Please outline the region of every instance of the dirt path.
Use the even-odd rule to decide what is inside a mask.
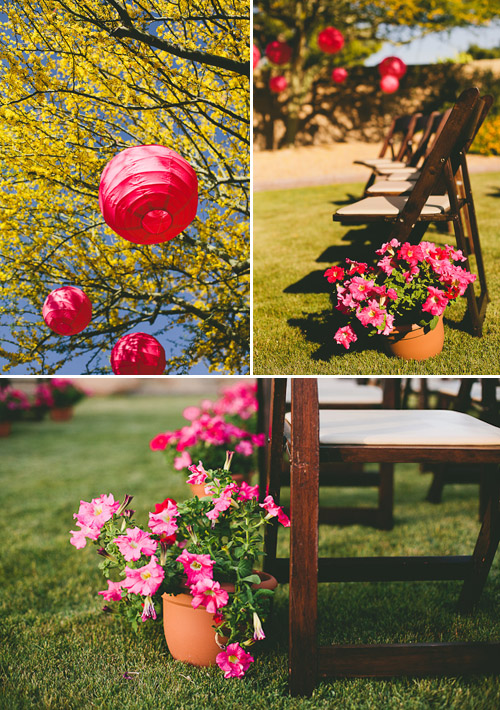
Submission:
[[[362,182],[368,178],[369,170],[362,166],[353,164],[354,160],[376,157],[380,148],[379,144],[358,143],[340,143],[319,147],[303,147],[272,151],[255,152],[253,158],[253,183],[254,191],[294,188],[337,183]],[[470,154],[467,158],[470,172],[475,173],[500,171],[500,156],[488,157]]]

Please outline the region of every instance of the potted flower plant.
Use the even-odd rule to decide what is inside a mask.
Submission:
[[[60,378],[52,378],[46,384],[49,390],[45,392],[45,398],[52,396],[52,405],[50,409],[50,417],[55,421],[68,421],[73,415],[73,407],[86,396],[84,392],[73,383],[70,379]]]
[[[257,400],[255,396],[256,385],[243,383],[225,389],[218,401],[205,400],[198,406],[187,407],[182,414],[188,423],[180,429],[161,433],[154,437],[150,443],[150,449],[164,451],[167,460],[177,471],[185,470],[194,463],[202,459],[206,468],[217,469],[223,464],[226,450],[230,449],[235,452],[233,463],[234,477],[236,481],[245,480],[249,483],[251,474],[256,465],[256,450],[265,443],[265,434],[250,431],[254,426],[253,418],[257,409]],[[201,490],[195,482],[192,486],[195,495]]]
[[[31,401],[30,418],[35,421],[41,421],[45,416],[54,406],[54,398],[52,394],[52,389],[50,385],[46,383],[37,384]]]
[[[8,385],[0,389],[0,436],[5,437],[9,435],[11,431],[11,422],[22,418],[25,413],[30,407],[29,399],[25,393]]]
[[[366,328],[369,336],[377,334],[386,336],[390,348],[397,356],[409,359],[425,359],[440,352],[443,346],[444,334],[442,319],[444,311],[449,302],[464,294],[469,284],[473,283],[477,277],[455,262],[466,261],[461,251],[447,245],[443,247],[424,241],[417,245],[405,244],[393,239],[374,252],[379,257],[375,267],[346,259],[346,268],[333,266],[324,273],[329,283],[336,283],[336,309],[346,316],[348,324],[338,329],[334,336],[337,343],[348,349],[357,339],[361,328]]]
[[[180,503],[167,499],[149,514],[148,532],[136,523],[129,508],[130,495],[121,504],[110,495],[102,495],[89,503],[82,501],[76,517],[78,530],[72,532],[71,543],[78,548],[84,548],[88,539],[94,541],[102,558],[100,566],[108,581],[107,588],[99,592],[107,602],[116,602],[114,611],[124,614],[134,626],[149,619],[155,620],[160,613],[160,599],[163,599],[163,624],[168,647],[174,658],[197,665],[219,665],[226,678],[243,676],[254,659],[248,649],[266,636],[263,629],[276,579],[255,571],[262,551],[262,528],[274,516],[285,526],[289,525],[288,518],[269,495],[259,504],[257,488],[243,482],[240,486],[233,481],[229,470],[232,452],[228,452],[224,468],[206,471],[201,463],[196,467],[196,474],[204,479],[207,496],[192,498]]]

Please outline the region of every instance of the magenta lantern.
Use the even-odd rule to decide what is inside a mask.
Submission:
[[[107,165],[102,173],[99,188],[99,205],[104,219],[114,232],[131,242],[138,244],[152,244],[168,241],[176,236],[190,224],[196,216],[198,200],[198,185],[195,171],[185,159],[173,150],[163,146],[154,144],[137,146],[125,149],[114,157]]]
[[[332,80],[336,83],[343,83],[346,79],[348,75],[347,69],[343,68],[333,68],[331,76]]]
[[[286,43],[275,40],[267,45],[266,50],[266,55],[272,63],[279,65],[285,64],[290,61],[292,54],[292,48]]]
[[[378,68],[379,72],[382,77],[389,75],[395,76],[397,79],[401,79],[406,72],[407,68],[406,64],[400,59],[394,56],[385,58],[382,62],[379,63]]]
[[[253,47],[253,71],[256,68],[260,60],[261,56],[259,48],[254,44]]]
[[[380,81],[380,86],[381,90],[385,93],[393,93],[397,91],[399,87],[399,80],[394,76],[389,74],[382,77]]]
[[[166,364],[166,358],[164,349],[160,343],[152,336],[148,334],[139,332],[126,335],[119,339],[112,350],[110,359],[112,368],[115,375],[156,375],[163,374]]]
[[[72,286],[65,286],[53,290],[47,297],[43,306],[42,313],[44,319],[47,325],[51,330],[60,335],[70,336],[78,333],[85,329],[91,321],[92,315],[92,306],[91,302],[85,293],[81,290]]]
[[[341,50],[344,44],[344,38],[341,32],[332,26],[329,26],[322,30],[318,35],[318,45],[321,51],[331,54],[336,53]]]
[[[274,93],[279,93],[283,91],[287,88],[288,84],[287,80],[284,76],[276,76],[271,78],[269,82],[269,86],[270,90]]]

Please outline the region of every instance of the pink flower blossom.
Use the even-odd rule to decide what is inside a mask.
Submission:
[[[351,343],[356,341],[357,337],[354,331],[350,325],[346,325],[338,329],[334,336],[335,341],[339,344],[341,344],[347,349],[349,349]]]
[[[176,559],[176,561],[180,561],[188,578],[188,584],[191,586],[204,579],[213,579],[213,566],[215,563],[208,554],[196,554],[190,553],[185,550]]]
[[[403,274],[407,283],[411,282],[415,276],[417,276],[420,272],[419,268],[416,266],[411,266],[410,269]]]
[[[191,604],[193,608],[197,608],[201,605],[205,607],[208,613],[215,614],[218,609],[227,605],[229,597],[227,592],[220,587],[220,583],[208,578],[204,578],[199,580],[196,584],[191,587],[191,593],[193,597]]]
[[[173,435],[169,432],[159,434],[151,440],[150,445],[150,449],[154,451],[159,450],[163,450],[167,447]]]
[[[172,535],[177,531],[178,527],[177,523],[175,519],[179,514],[176,505],[168,500],[167,507],[158,513],[149,513],[149,526],[155,534],[160,534],[164,533],[168,536]]]
[[[242,440],[235,445],[235,451],[245,456],[251,456],[253,452],[253,447],[250,441],[246,440]]]
[[[177,470],[181,470],[184,468],[188,467],[192,464],[192,460],[190,454],[186,451],[182,451],[182,453],[174,459],[174,468]]]
[[[155,594],[164,578],[164,571],[154,556],[147,565],[137,568],[131,568],[127,566],[125,568],[126,577],[122,584],[130,593],[137,594],[144,596],[151,596]]]
[[[188,468],[191,473],[187,480],[188,483],[197,485],[201,484],[205,482],[207,476],[207,472],[205,470],[201,461],[200,460],[198,466],[194,465],[190,465]]]
[[[224,672],[225,679],[234,678],[239,678],[243,677],[251,664],[255,659],[237,643],[233,643],[228,645],[225,651],[218,654],[216,658],[216,663]]]
[[[206,513],[207,517],[214,522],[219,516],[221,512],[225,511],[230,507],[232,499],[232,493],[239,487],[234,483],[227,485],[219,497],[213,499],[214,508]]]
[[[384,243],[379,249],[374,252],[377,254],[382,255],[388,252],[392,255],[396,254],[396,249],[401,246],[400,242],[397,239],[393,238],[390,242]]]
[[[264,446],[266,441],[266,437],[264,433],[259,433],[257,434],[251,434],[250,438],[253,444],[258,447]]]
[[[394,265],[391,257],[386,254],[376,265],[385,273],[390,276],[394,270]]]
[[[265,509],[267,513],[266,519],[272,518],[277,516],[280,523],[285,527],[290,527],[290,520],[283,511],[282,508],[275,503],[271,495],[268,495],[264,500],[259,506]]]
[[[157,618],[156,612],[153,601],[150,595],[145,597],[144,607],[143,612],[141,617],[141,621],[144,622],[150,618],[154,620]]]
[[[72,536],[69,542],[78,549],[83,549],[86,545],[87,539],[97,540],[100,534],[101,527],[95,526],[89,526],[82,524],[84,523],[77,522],[77,525],[82,529],[75,531],[70,531]]]
[[[107,581],[108,589],[103,591],[99,591],[98,594],[102,595],[106,601],[119,601],[123,598],[122,589],[123,581],[115,582],[109,580]]]
[[[85,526],[101,528],[105,522],[112,518],[113,514],[120,508],[120,501],[115,501],[112,494],[106,495],[104,494],[99,497],[94,499],[89,503],[84,501],[80,501],[80,507],[78,512],[72,516]]]
[[[339,280],[343,279],[345,275],[345,272],[343,268],[338,266],[333,266],[325,271],[324,276],[328,281],[330,283],[334,283]]]
[[[135,561],[139,560],[142,554],[149,556],[153,555],[157,548],[157,541],[150,538],[150,534],[137,527],[126,529],[126,534],[114,538],[113,542],[116,543],[121,553],[126,561]]]
[[[420,261],[422,261],[425,255],[420,246],[421,245],[413,245],[407,242],[400,247],[397,255],[399,259],[403,259],[412,266],[416,266]]]
[[[242,501],[251,500],[254,498],[258,498],[259,492],[259,485],[251,486],[247,483],[243,481],[240,486],[238,495],[237,499]]]
[[[348,275],[352,275],[356,273],[363,274],[367,271],[368,267],[367,263],[358,262],[347,258],[345,261],[349,266]]]
[[[349,291],[352,295],[355,300],[360,301],[367,297],[367,296],[374,285],[374,281],[365,279],[360,276],[354,276],[351,280],[348,287]]]
[[[392,314],[386,313],[386,315],[385,324],[383,328],[378,330],[377,332],[383,335],[388,335],[391,331],[393,327],[394,323],[394,317]]]
[[[201,414],[201,409],[197,407],[193,406],[189,406],[184,409],[183,414],[184,418],[190,421],[192,421],[199,417]]]
[[[253,611],[253,618],[254,632],[253,636],[254,640],[262,640],[265,638],[265,634],[262,625],[261,621],[257,613]]]
[[[422,310],[438,316],[442,314],[448,304],[448,300],[442,290],[429,286],[428,291],[429,295],[422,307]]]
[[[385,311],[380,308],[376,300],[372,299],[368,301],[368,305],[357,313],[357,317],[364,326],[372,325],[376,328],[380,328],[384,321]]]

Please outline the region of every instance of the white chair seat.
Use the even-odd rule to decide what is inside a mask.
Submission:
[[[382,405],[383,399],[383,391],[381,387],[373,385],[361,385],[349,378],[344,379],[318,378],[318,399],[320,406],[339,406],[354,405],[370,407]],[[290,403],[291,397],[291,391],[290,378],[287,379],[286,401]]]
[[[452,380],[441,384],[437,391],[442,394],[454,397],[458,396],[461,382],[458,380]],[[477,402],[481,402],[482,392],[481,384],[478,381],[472,384],[470,396],[472,401]],[[500,400],[500,387],[496,387],[496,397],[497,401]]]
[[[408,198],[404,196],[376,196],[366,198],[347,206],[340,208],[335,215],[346,216],[377,216],[381,215],[396,216],[402,211]],[[429,216],[442,214],[449,210],[450,207],[448,195],[439,195],[437,196],[430,196],[423,208],[421,214]]]
[[[369,194],[385,194],[400,195],[405,192],[414,188],[416,182],[410,181],[396,181],[385,180],[381,181],[377,181],[365,191]]]
[[[500,447],[500,429],[464,413],[444,410],[320,410],[320,443],[324,445],[426,446],[459,447],[468,446],[491,446]],[[286,414],[286,436],[290,434],[291,413]]]
[[[419,175],[420,171],[417,167],[403,166],[395,170],[391,170],[391,166],[390,164],[387,165],[382,165],[379,167],[377,167],[377,172],[384,175],[390,174],[394,172],[398,174],[402,173],[415,175]],[[394,164],[392,167],[395,167]]]
[[[396,168],[401,167],[406,167],[406,163],[400,161],[396,161],[386,158],[376,158],[372,159],[362,160],[353,161],[357,164],[361,164],[370,167],[374,167],[378,168],[384,166],[391,166]]]

